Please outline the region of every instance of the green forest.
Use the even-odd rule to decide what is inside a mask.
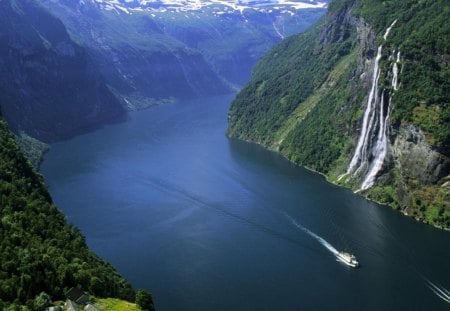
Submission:
[[[365,1],[359,9],[359,13],[374,26],[377,32],[382,32],[392,20],[397,19],[397,24],[388,38],[387,47],[391,50],[397,49],[402,52],[403,71],[401,75],[402,86],[395,96],[395,108],[392,116],[393,122],[410,122],[418,126],[427,132],[431,143],[440,146],[449,146],[450,142],[450,70],[449,66],[450,54],[450,25],[448,21],[450,17],[450,3],[444,0],[432,1],[410,1]]]
[[[135,293],[130,284],[119,275],[112,266],[102,260],[89,250],[83,236],[77,228],[67,223],[61,211],[55,207],[41,177],[24,157],[4,121],[0,120],[0,236],[0,310],[16,310],[20,305],[25,306],[30,310],[42,310],[42,298],[48,295],[53,300],[64,300],[64,293],[74,285],[96,297],[115,297],[134,302]]]
[[[450,39],[450,3],[444,0],[402,1],[335,0],[331,2],[328,14],[321,19],[320,23],[305,33],[290,37],[271,50],[255,67],[252,79],[236,97],[230,108],[228,136],[255,142],[280,153],[293,162],[325,174],[330,181],[337,183],[338,176],[344,172],[354,151],[365,103],[370,85],[363,85],[361,67],[376,56],[376,47],[383,43],[383,54],[380,62],[381,74],[379,81],[380,89],[391,90],[390,55],[395,51],[401,51],[400,88],[392,96],[393,107],[390,122],[393,134],[402,126],[411,125],[420,128],[425,134],[427,144],[442,157],[444,166],[449,167],[450,145]],[[363,194],[377,201],[406,211],[417,219],[443,227],[450,227],[450,194],[447,187],[440,187],[448,181],[449,176],[441,176],[438,182],[423,182],[407,174],[408,168],[394,168],[394,164],[385,170],[382,183]],[[381,37],[394,20],[397,20],[386,41]],[[355,180],[345,185],[356,190],[358,187]],[[361,39],[364,32],[372,39]]]

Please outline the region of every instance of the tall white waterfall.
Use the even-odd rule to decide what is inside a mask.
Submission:
[[[382,46],[379,45],[377,55],[375,61],[372,82],[372,86],[369,95],[365,112],[364,113],[362,126],[361,131],[356,149],[349,166],[345,175],[347,175],[353,172],[355,173],[361,169],[367,159],[363,159],[367,154],[368,139],[370,130],[373,126],[373,122],[375,113],[374,112],[377,99],[378,87],[378,82],[380,73],[379,64],[382,54]],[[361,163],[356,171],[355,172],[355,168],[358,163]]]
[[[381,96],[381,101],[378,120],[379,120],[378,133],[377,140],[376,144],[372,150],[373,154],[373,160],[369,170],[365,177],[363,182],[361,186],[361,190],[366,190],[373,186],[377,175],[382,168],[385,159],[387,154],[388,144],[388,131],[389,129],[388,124],[391,111],[391,104],[392,98],[390,95],[388,102],[388,107],[386,115],[384,117],[384,90]],[[394,90],[398,90],[398,63],[400,60],[400,52],[397,52],[397,58],[393,65],[392,75],[392,79],[391,84]]]
[[[361,186],[361,190],[366,190],[373,186],[376,176],[381,169],[385,159],[387,153],[388,143],[387,138],[388,124],[388,120],[390,113],[390,104],[391,100],[389,97],[389,101],[388,110],[385,117],[384,114],[384,102],[383,97],[380,106],[378,119],[379,121],[378,128],[378,132],[376,144],[372,149],[373,157],[368,173],[367,173]],[[383,92],[381,96],[384,96],[384,92]]]
[[[389,118],[391,111],[391,96],[389,96],[386,110],[385,96],[386,98],[385,90],[382,90],[380,95],[378,83],[381,72],[379,67],[379,63],[382,57],[382,44],[378,48],[373,71],[372,83],[367,102],[366,108],[364,113],[360,136],[353,156],[345,174],[340,176],[339,180],[350,174],[354,176],[361,172],[366,171],[360,190],[366,190],[373,186],[376,177],[382,168],[388,149],[388,138]],[[391,83],[393,90],[398,90],[398,63],[400,60],[400,53],[399,51],[393,66],[392,79]],[[385,41],[389,33],[397,21],[396,19],[387,29],[383,37]]]

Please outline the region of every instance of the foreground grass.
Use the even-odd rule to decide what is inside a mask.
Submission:
[[[95,300],[94,306],[100,310],[103,311],[103,310],[112,311],[141,311],[141,310],[136,304],[132,303],[123,300],[112,298],[110,298],[102,299],[99,298]]]

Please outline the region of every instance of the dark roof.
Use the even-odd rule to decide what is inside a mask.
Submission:
[[[74,287],[72,288],[66,292],[66,297],[71,300],[77,303],[78,304],[85,304],[89,302],[89,297],[81,290],[78,288]]]

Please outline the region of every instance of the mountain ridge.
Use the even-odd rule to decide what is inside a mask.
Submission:
[[[295,10],[317,8],[326,8],[327,1],[301,1],[277,0],[255,1],[251,0],[247,1],[225,0],[185,0],[181,1],[161,0],[155,0],[151,1],[147,0],[90,0],[106,10],[113,10],[119,14],[123,13],[127,14],[131,14],[135,11],[162,12],[172,11],[173,12],[185,12],[202,10],[207,7],[216,7],[216,14],[225,14],[229,11],[238,11],[242,13],[246,10],[254,10],[262,12],[266,12],[270,10],[276,10],[290,12],[292,15]],[[89,0],[85,0],[81,3],[84,3]]]
[[[139,3],[126,1],[85,1],[45,0],[40,3],[55,16],[61,19],[68,29],[75,41],[87,49],[93,59],[99,64],[100,70],[114,93],[132,109],[146,107],[151,104],[176,100],[182,98],[215,95],[229,93],[239,88],[248,80],[252,65],[274,44],[287,36],[304,30],[324,12],[323,6],[311,9],[300,9],[292,8],[288,11],[268,3],[264,6],[273,8],[263,12],[253,3],[248,2],[247,6],[257,8],[242,12],[226,6],[209,5],[209,2],[193,1],[184,3],[172,2],[144,2],[151,7],[147,10],[135,10],[132,15],[120,10],[107,9],[109,5],[125,5],[133,8]],[[175,4],[179,6],[186,5],[186,12],[166,8]],[[202,9],[187,9],[197,2]],[[163,5],[164,9],[158,10],[149,9],[156,5]]]

